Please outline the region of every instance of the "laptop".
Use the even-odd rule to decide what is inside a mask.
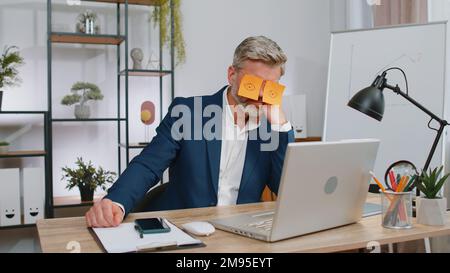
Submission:
[[[218,229],[269,242],[273,242],[302,235],[358,222],[362,218],[371,178],[369,173],[374,167],[380,141],[375,139],[362,139],[331,142],[290,143],[287,148],[275,210],[253,213],[240,214],[231,217],[211,220],[210,222]]]

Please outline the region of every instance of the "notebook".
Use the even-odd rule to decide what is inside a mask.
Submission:
[[[178,249],[188,247],[200,247],[206,245],[201,241],[194,238],[170,222],[166,219],[163,220],[170,226],[170,232],[153,234],[144,234],[144,238],[140,238],[134,227],[135,223],[124,223],[117,227],[109,228],[94,228],[92,229],[104,248],[109,253],[141,252],[161,250]]]

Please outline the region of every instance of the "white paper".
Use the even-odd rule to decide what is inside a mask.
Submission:
[[[192,237],[168,221],[164,219],[170,228],[170,232],[165,233],[145,234],[143,238],[141,238],[138,232],[134,229],[135,223],[124,223],[117,227],[109,228],[92,228],[100,240],[103,246],[108,253],[113,253],[134,252],[141,248],[161,247],[168,246],[175,244],[179,246],[194,244],[200,244],[203,242]]]

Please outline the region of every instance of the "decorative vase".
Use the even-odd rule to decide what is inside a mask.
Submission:
[[[0,90],[0,112],[2,109],[2,105],[3,91]]]
[[[89,202],[93,201],[94,192],[95,191],[90,188],[91,187],[79,185],[78,187],[80,192],[81,200],[83,202]]]
[[[417,197],[416,201],[417,207],[417,223],[426,225],[437,226],[445,224],[445,216],[447,208],[447,199],[445,198],[433,199],[429,199],[421,197]]]
[[[74,114],[77,119],[86,119],[90,117],[90,109],[88,105],[75,105]]]
[[[9,145],[4,145],[6,146],[0,146],[0,154],[4,154],[8,153],[9,149]]]
[[[142,69],[143,52],[142,49],[138,48],[133,48],[130,53],[131,58],[133,62],[133,68],[134,70],[138,70]]]

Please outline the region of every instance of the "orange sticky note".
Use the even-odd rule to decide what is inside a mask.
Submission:
[[[244,97],[254,100],[258,100],[259,96],[259,92],[263,83],[263,79],[260,78],[255,76],[250,75],[246,75],[242,78],[238,92],[238,95]]]
[[[263,102],[268,104],[275,105],[281,105],[283,92],[284,92],[285,86],[272,81],[266,81],[266,83],[263,92]]]

